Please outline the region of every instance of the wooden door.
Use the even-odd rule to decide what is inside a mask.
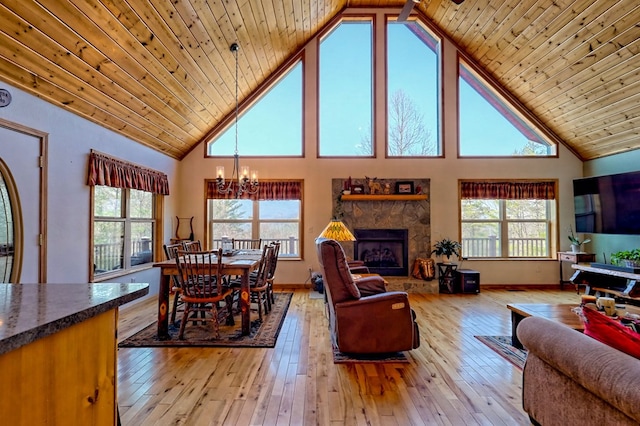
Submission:
[[[21,206],[22,224],[22,236],[21,241],[16,241],[15,250],[21,255],[22,267],[18,282],[25,283],[46,282],[46,242],[44,225],[46,210],[46,194],[43,188],[46,188],[46,158],[47,134],[42,132],[0,119],[0,156],[12,174],[16,187]]]

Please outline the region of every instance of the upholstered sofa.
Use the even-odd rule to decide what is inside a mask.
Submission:
[[[407,293],[396,291],[387,292],[383,278],[377,276],[363,277],[354,281],[342,246],[336,240],[319,238],[316,241],[317,252],[323,278],[328,310],[332,342],[339,351],[349,354],[381,354],[399,352],[417,348],[420,344],[418,327],[415,321],[415,314],[410,307]]]
[[[535,425],[600,425],[640,425],[640,360],[563,325],[540,317],[528,317],[521,321],[517,330],[518,337],[528,351],[528,355],[523,373],[523,407]]]

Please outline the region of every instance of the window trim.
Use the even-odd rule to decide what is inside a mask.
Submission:
[[[565,144],[523,104],[497,82],[497,80],[479,67],[471,57],[464,52],[457,50],[456,73],[457,125],[457,158],[474,159],[541,159],[558,158],[560,147]],[[517,115],[536,131],[551,144],[555,144],[555,154],[541,156],[485,155],[461,155],[460,122],[460,65],[463,64],[501,98],[513,111]]]
[[[462,229],[463,223],[491,223],[498,222],[501,234],[501,256],[497,257],[470,257],[464,252],[463,256],[475,260],[501,260],[516,261],[549,260],[555,259],[559,244],[559,201],[558,192],[559,184],[558,179],[486,179],[482,180],[476,179],[458,179],[458,208],[459,240],[462,244]],[[472,182],[489,183],[508,182],[516,184],[523,183],[527,183],[546,182],[553,183],[553,196],[546,199],[547,204],[546,219],[542,220],[535,219],[530,221],[537,223],[543,222],[547,223],[548,236],[547,234],[548,255],[543,257],[508,257],[508,226],[509,222],[516,222],[521,223],[529,220],[510,220],[506,219],[506,204],[504,201],[510,199],[518,199],[517,197],[507,198],[485,198],[487,199],[500,201],[500,218],[495,220],[490,219],[469,221],[462,218],[462,201],[465,199],[481,199],[479,198],[463,198],[462,193],[462,186],[463,182]],[[503,242],[507,242],[506,246]]]
[[[143,270],[150,269],[155,261],[156,263],[162,256],[162,248],[164,237],[163,227],[164,219],[163,211],[164,201],[164,195],[152,192],[153,218],[151,219],[153,231],[153,257],[151,262],[130,266],[131,255],[129,252],[129,265],[127,268],[126,262],[122,269],[106,272],[102,274],[95,274],[94,269],[94,258],[95,242],[94,238],[95,214],[95,185],[90,185],[90,203],[89,256],[88,262],[89,282],[103,282]],[[126,193],[127,203],[122,205],[125,210],[125,217],[116,218],[106,217],[102,221],[107,221],[131,223],[136,221],[149,222],[149,219],[142,219],[136,218],[132,220],[129,216],[129,188],[117,188],[123,190],[123,199]],[[124,252],[125,256],[130,249],[130,240],[128,245],[125,240]],[[125,226],[125,236],[126,234],[126,224]]]
[[[468,219],[466,220],[462,218],[462,205],[460,209],[460,219],[461,231],[463,224],[497,224],[500,232],[500,251],[499,255],[482,257],[483,256],[474,257],[464,253],[465,258],[477,260],[499,259],[500,260],[528,260],[547,259],[552,257],[552,243],[551,236],[553,232],[553,222],[550,217],[554,208],[550,203],[557,200],[543,200],[547,205],[545,212],[547,216],[543,219],[508,219],[506,212],[508,199],[490,199],[493,201],[498,201],[499,218],[495,219]],[[547,230],[546,243],[548,248],[548,252],[546,256],[509,256],[509,225],[512,223],[528,223],[545,224]],[[464,201],[470,199],[460,199],[460,205]],[[461,232],[461,237],[460,241],[464,244]]]
[[[298,243],[300,252],[296,255],[286,255],[281,250],[278,256],[279,260],[304,260],[304,237],[303,232],[304,228],[303,217],[304,208],[302,199],[296,200],[269,200],[243,199],[252,203],[252,213],[250,218],[238,219],[225,219],[213,220],[210,215],[209,202],[218,200],[229,201],[229,199],[222,198],[212,199],[210,198],[205,200],[206,204],[206,225],[207,229],[206,236],[206,243],[208,247],[212,247],[212,234],[214,223],[245,224],[250,224],[252,233],[250,238],[255,239],[260,238],[259,233],[261,224],[286,223],[296,223],[299,228]],[[270,219],[261,219],[259,213],[259,203],[262,201],[299,201],[299,220]]]
[[[293,198],[300,201],[300,217],[298,222],[300,227],[299,232],[299,243],[300,251],[299,256],[293,257],[279,257],[279,259],[286,260],[304,260],[304,203],[304,179],[267,179],[260,182],[295,182],[299,183],[299,197]],[[209,246],[212,240],[211,219],[209,213],[209,200],[218,198],[210,195],[210,187],[215,185],[216,179],[204,179],[204,213],[205,221],[204,225],[205,245]],[[250,199],[254,202],[253,207],[253,220],[257,218],[257,211],[256,202],[261,201],[255,197],[245,194],[241,199]],[[217,199],[224,199],[227,197],[220,197]],[[266,202],[266,199],[261,200]],[[258,218],[258,224],[260,223]]]
[[[398,14],[385,14],[384,33],[384,96],[384,120],[381,120],[384,126],[384,145],[385,159],[431,159],[444,158],[444,101],[443,74],[444,76],[443,43],[445,38],[439,30],[435,29],[424,19],[422,14],[419,14],[414,21],[418,25],[433,38],[436,40],[437,44],[435,53],[437,58],[437,119],[436,117],[437,128],[434,133],[436,140],[436,154],[427,156],[398,156],[389,154],[389,93],[388,52],[388,27],[390,23],[397,22]]]
[[[321,159],[368,159],[377,158],[377,111],[378,107],[377,96],[378,89],[377,54],[377,48],[378,42],[377,29],[378,13],[340,13],[315,37],[317,45],[315,55],[316,68],[315,66],[316,86],[315,106],[316,110],[315,118],[316,130],[316,158]],[[320,116],[320,64],[321,60],[320,55],[322,41],[338,28],[338,26],[345,22],[359,22],[366,21],[371,23],[371,74],[372,78],[371,83],[371,134],[372,154],[367,156],[361,155],[342,156],[338,155],[321,155]]]
[[[301,107],[300,111],[301,117],[301,155],[278,155],[266,157],[262,155],[241,155],[245,158],[305,158],[305,124],[304,109],[306,93],[305,90],[306,70],[306,62],[304,58],[304,45],[300,50],[283,63],[253,91],[243,99],[239,99],[238,110],[238,114],[239,120],[253,105],[261,100],[274,85],[277,85],[299,62],[301,65]],[[226,116],[219,121],[217,125],[205,134],[200,140],[198,144],[202,143],[204,150],[204,158],[233,158],[233,155],[213,155],[209,154],[209,144],[220,135],[230,128],[235,122],[235,108],[232,108]]]

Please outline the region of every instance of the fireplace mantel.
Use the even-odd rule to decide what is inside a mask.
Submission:
[[[344,194],[340,196],[342,201],[420,201],[427,200],[428,198],[427,194],[384,194],[380,195],[362,194]]]

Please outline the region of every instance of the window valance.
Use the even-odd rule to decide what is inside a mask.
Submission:
[[[461,181],[461,199],[537,199],[550,200],[556,198],[556,185],[554,181]]]
[[[87,183],[89,186],[101,185],[119,188],[135,189],[165,195],[169,195],[169,185],[167,175],[161,172],[118,159],[92,150],[89,156],[88,178]]]
[[[274,181],[260,181],[257,194],[250,194],[244,193],[239,197],[240,199],[261,200],[302,200],[302,181],[298,180]],[[237,182],[233,182],[234,192],[227,194],[218,193],[215,180],[207,180],[207,199],[236,199],[235,194],[237,190]]]

